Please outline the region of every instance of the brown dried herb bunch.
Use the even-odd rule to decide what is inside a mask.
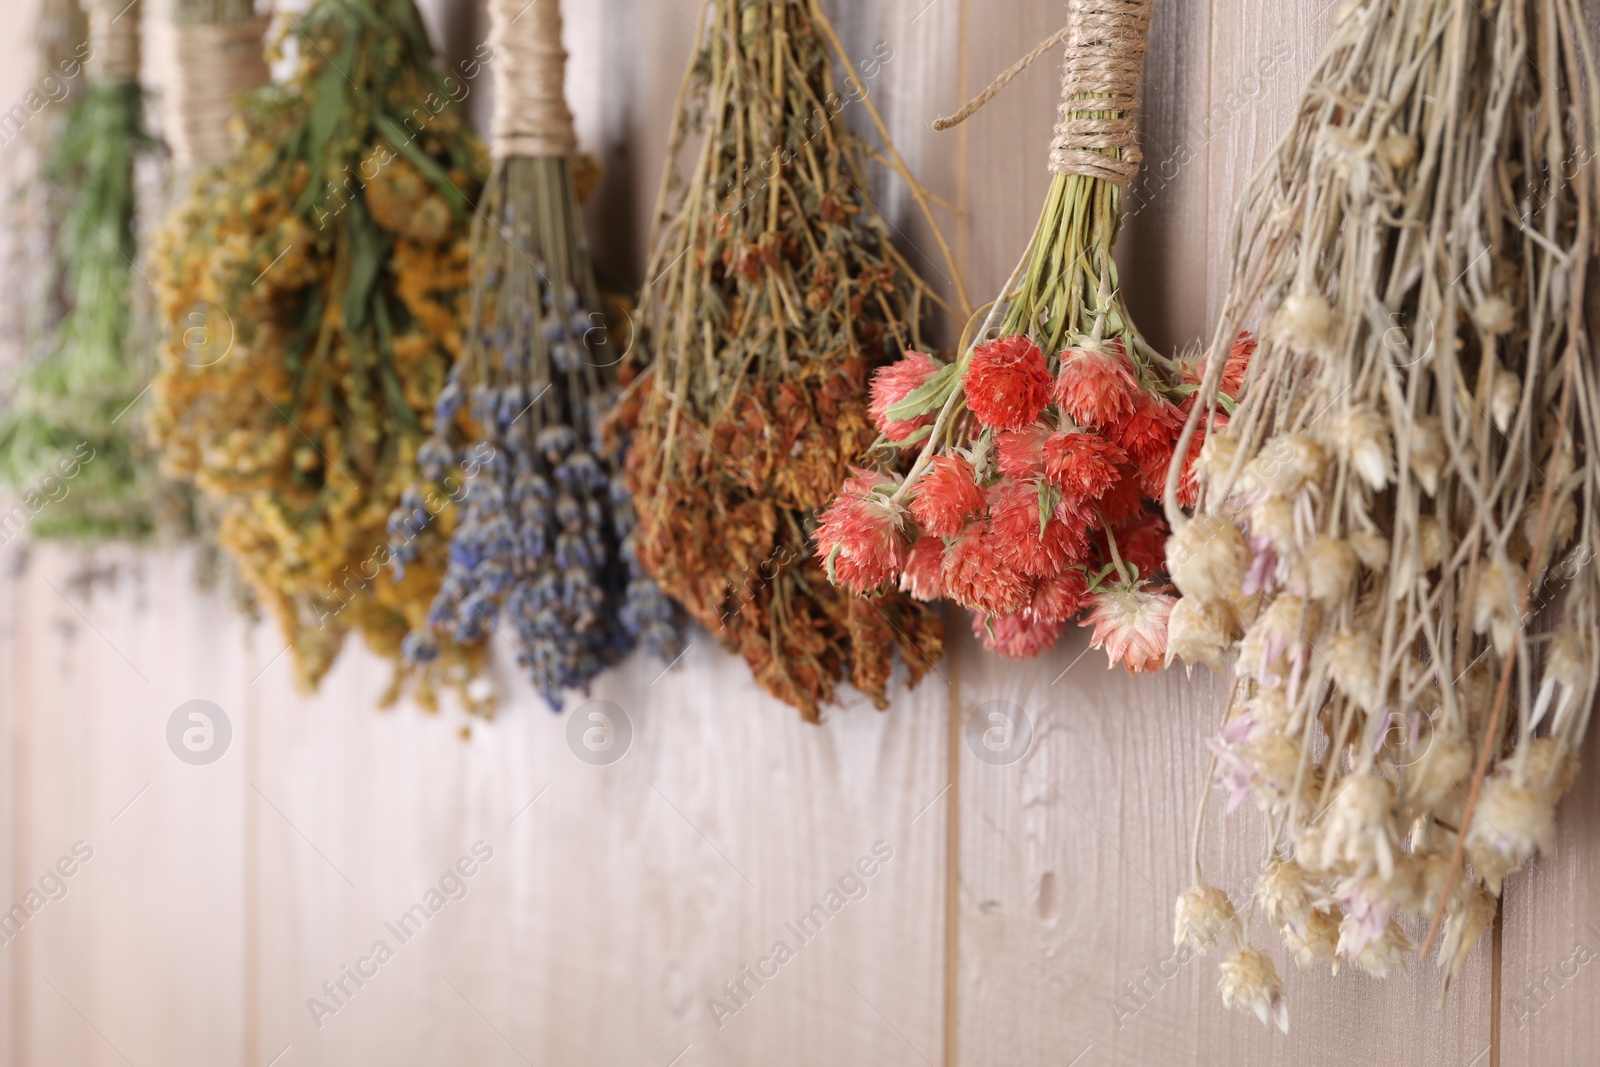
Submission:
[[[1187,519],[1177,508],[1178,467],[1168,471],[1169,568],[1184,597],[1172,614],[1168,653],[1216,667],[1236,650],[1232,696],[1211,750],[1231,807],[1250,799],[1266,815],[1269,845],[1254,901],[1302,968],[1318,960],[1387,976],[1414,947],[1398,918],[1444,930],[1437,964],[1453,976],[1493,919],[1504,879],[1553,845],[1555,804],[1572,781],[1595,693],[1600,624],[1596,378],[1582,310],[1588,260],[1595,253],[1594,66],[1577,0],[1507,0],[1482,6],[1434,0],[1364,0],[1344,8],[1289,131],[1244,197],[1233,238],[1231,287],[1179,457],[1203,421],[1213,422],[1199,461],[1200,507]],[[1223,1000],[1287,1024],[1275,969],[1248,941],[1222,891],[1202,885],[1197,863],[1194,885],[1178,903],[1178,937],[1201,949],[1228,940]],[[1217,394],[1235,334],[1259,320],[1261,345],[1225,429],[1216,428]]]
[[[929,608],[897,593],[861,598],[832,587],[808,546],[815,515],[878,436],[866,411],[871,370],[920,345],[918,323],[933,296],[893,247],[866,195],[868,148],[844,123],[828,50],[832,31],[816,0],[716,0],[707,7],[701,47],[684,79],[657,214],[657,234],[640,311],[654,366],[637,383],[621,417],[639,420],[626,467],[638,514],[636,554],[666,592],[746,659],[761,686],[814,721],[844,675],[883,708],[894,649],[900,649],[914,682],[943,654],[942,624]],[[678,171],[679,155],[691,155],[687,178]]]

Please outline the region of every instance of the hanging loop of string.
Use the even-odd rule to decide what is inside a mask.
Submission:
[[[1143,158],[1136,141],[1139,86],[1148,40],[1153,0],[1068,0],[1066,26],[1012,66],[954,115],[934,121],[935,130],[949,129],[973,115],[1046,51],[1064,41],[1066,48],[1061,87],[1061,101],[1048,161],[1049,170],[1056,174],[1075,174],[1100,178],[1125,187],[1135,178]]]
[[[138,81],[140,62],[140,45],[139,28],[142,11],[140,0],[125,3],[120,0],[92,0],[88,13],[89,17],[91,53],[86,62],[86,76],[90,81],[107,84],[122,84]]]
[[[263,38],[269,22],[262,18],[243,22],[178,24],[173,27],[177,61],[168,96],[168,138],[178,168],[213,165],[226,159],[230,148],[229,122],[237,113],[237,97],[266,83],[270,78],[263,51]]]
[[[572,116],[565,99],[564,84],[566,54],[561,42],[561,18],[558,0],[490,0],[491,40],[494,51],[494,103],[491,124],[491,145],[494,158],[576,155],[577,143]]]

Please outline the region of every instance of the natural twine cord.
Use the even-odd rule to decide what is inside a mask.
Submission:
[[[577,144],[573,121],[564,93],[565,52],[561,43],[561,18],[558,0],[490,0],[491,37],[495,58],[494,78],[495,98],[490,130],[493,158],[576,155]]]
[[[1059,114],[1049,156],[1048,169],[1055,174],[1075,174],[1100,178],[1125,187],[1135,178],[1143,159],[1136,138],[1139,87],[1150,27],[1152,0],[1069,0],[1066,26],[1012,66],[952,116],[936,119],[934,130],[953,128],[981,108],[1042,54],[1064,40],[1066,45]],[[1092,97],[1093,111],[1085,108]]]
[[[206,166],[222,162],[230,151],[229,123],[238,112],[237,97],[268,82],[269,74],[263,51],[263,39],[269,20],[253,19],[245,22],[174,25],[177,65],[168,96],[168,138],[177,167]]]
[[[140,63],[140,47],[139,28],[142,11],[140,0],[125,3],[120,0],[93,0],[89,9],[91,55],[86,62],[87,76],[90,81],[109,84],[119,84],[137,82]]]

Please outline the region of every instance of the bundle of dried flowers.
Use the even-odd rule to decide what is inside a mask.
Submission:
[[[313,686],[332,664],[349,631],[359,631],[375,650],[398,661],[404,635],[421,624],[441,579],[458,497],[429,493],[426,504],[440,519],[417,536],[416,558],[402,578],[389,574],[386,520],[417,472],[416,451],[432,427],[435,399],[461,350],[467,285],[468,213],[486,167],[485,156],[432,66],[431,48],[412,0],[318,0],[295,26],[302,39],[297,68],[289,84],[261,89],[244,103],[244,136],[223,165],[198,173],[189,195],[158,236],[154,263],[164,322],[197,324],[164,344],[152,413],[166,471],[192,481],[221,510],[220,539],[255,592],[277,619],[294,653],[300,681]],[[474,657],[455,649],[426,672],[397,667],[394,686],[414,676],[425,704],[439,681],[466,682]]]
[[[143,119],[144,95],[138,81],[140,5],[99,0],[89,5],[90,42],[57,61],[59,73],[77,72],[81,61],[86,85],[49,147],[43,174],[50,196],[63,203],[54,239],[48,296],[60,296],[61,318],[49,324],[41,349],[22,365],[0,419],[0,476],[22,496],[32,515],[28,530],[35,536],[95,540],[144,537],[153,530],[160,488],[151,454],[136,430],[137,420],[122,417],[145,388],[147,373],[130,341],[132,322],[130,290],[135,252],[136,158],[150,147]]]
[[[1230,809],[1249,799],[1266,814],[1270,851],[1253,899],[1302,969],[1319,959],[1385,976],[1414,948],[1398,918],[1431,921],[1447,983],[1493,918],[1504,879],[1552,845],[1554,804],[1571,783],[1594,695],[1597,663],[1596,390],[1582,310],[1587,260],[1594,250],[1593,71],[1581,7],[1572,0],[1511,0],[1485,8],[1423,0],[1371,0],[1345,7],[1289,132],[1248,190],[1234,234],[1231,289],[1184,441],[1221,423],[1214,398],[1236,330],[1257,316],[1264,340],[1230,420],[1200,450],[1198,510],[1184,518],[1178,465],[1168,472],[1169,568],[1183,596],[1171,620],[1169,654],[1216,668],[1236,650],[1235,682],[1220,734],[1209,742]],[[1196,861],[1195,884],[1178,902],[1178,939],[1199,948],[1226,939],[1223,999],[1287,1026],[1277,975],[1219,889],[1204,888]],[[1195,915],[1214,917],[1211,934],[1197,937]]]
[[[973,630],[991,649],[1023,659],[1049,648],[1072,619],[1094,628],[1091,642],[1132,672],[1161,665],[1172,604],[1162,554],[1167,529],[1156,505],[1194,380],[1144,342],[1124,306],[1111,250],[1122,218],[1121,191],[1137,172],[1141,157],[1134,140],[1137,95],[1151,9],[1146,0],[1073,0],[1065,29],[1033,54],[1067,41],[1060,116],[1048,164],[1054,176],[1041,219],[1018,268],[980,327],[963,339],[958,361],[946,365],[916,351],[874,376],[871,408],[882,467],[853,474],[823,518],[816,545],[833,581],[861,594],[895,584],[921,601],[948,597],[974,613]],[[1031,55],[1016,67],[941,129],[963,120],[1031,61]],[[904,479],[896,473],[913,449],[917,455]],[[1249,358],[1247,342],[1235,364]]]
[[[616,360],[582,229],[574,176],[576,138],[562,90],[565,61],[558,4],[495,0],[490,4],[495,71],[494,164],[472,234],[472,304],[465,353],[436,402],[433,435],[418,454],[422,477],[439,484],[456,468],[474,462],[482,468],[464,490],[461,520],[451,535],[448,567],[426,623],[408,637],[404,650],[412,660],[429,661],[438,656],[440,640],[475,645],[503,617],[520,662],[557,711],[565,689],[581,689],[638,641],[666,661],[676,657],[680,640],[673,607],[649,578],[637,572],[629,539],[633,518],[629,495],[599,436],[603,418],[617,395]],[[407,489],[388,526],[397,575],[418,557],[415,535],[432,520],[420,486]],[[472,413],[466,427],[456,416],[465,407]]]
[[[699,134],[694,168],[685,182],[670,163],[663,181],[653,253],[640,312],[655,364],[635,384],[618,417],[638,424],[626,467],[638,514],[635,551],[647,570],[694,618],[743,655],[761,686],[814,720],[846,671],[856,687],[884,707],[893,649],[899,647],[914,682],[942,653],[942,629],[934,612],[897,592],[860,598],[835,590],[810,552],[808,523],[873,440],[865,397],[870,369],[919,344],[918,324],[928,292],[886,238],[886,226],[859,190],[868,188],[865,144],[840,118],[844,98],[835,89],[827,42],[834,35],[816,0],[716,0],[708,5],[700,49],[684,79],[671,146],[675,157],[689,133]]]

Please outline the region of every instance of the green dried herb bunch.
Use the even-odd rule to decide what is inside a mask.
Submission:
[[[386,519],[417,474],[416,453],[433,426],[433,402],[460,353],[467,301],[470,210],[488,165],[484,154],[433,66],[431,48],[412,0],[318,0],[299,22],[299,65],[289,84],[260,89],[245,104],[240,145],[220,168],[203,171],[156,241],[155,267],[164,320],[178,323],[198,314],[205,331],[171,337],[164,347],[152,412],[165,470],[191,481],[221,510],[220,541],[285,632],[303,685],[314,686],[334,661],[348,632],[359,632],[373,649],[399,663],[403,636],[422,622],[445,568],[446,540],[460,497],[430,492],[425,505],[438,520],[416,536],[417,560],[401,579],[390,572]],[[481,655],[454,649],[424,670],[397,665],[396,684],[415,677],[425,704],[439,683],[458,683],[470,708],[483,699],[465,691]]]
[[[895,592],[860,599],[831,586],[808,545],[815,514],[877,437],[866,409],[869,372],[921,344],[919,326],[932,295],[890,244],[884,223],[866,200],[868,147],[843,123],[827,45],[833,34],[816,0],[717,0],[707,8],[701,46],[686,77],[672,139],[673,159],[691,132],[699,138],[687,178],[669,163],[641,313],[654,365],[636,386],[624,417],[638,413],[638,430],[627,463],[638,516],[637,556],[666,592],[747,661],[761,686],[814,720],[844,675],[882,707],[885,703],[893,649],[899,648],[914,681],[943,653],[942,627],[933,610]]]

